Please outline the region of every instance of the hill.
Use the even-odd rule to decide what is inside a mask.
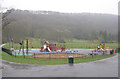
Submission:
[[[103,41],[112,40],[117,40],[117,35],[118,31],[117,21],[118,19],[117,15],[107,14],[86,13],[63,13],[48,11],[37,11],[19,10],[12,10],[12,12],[6,17],[7,19],[12,20],[2,31],[3,35],[3,40],[4,42],[8,41],[9,38],[14,38],[16,41],[17,42],[27,37],[42,38],[40,39],[55,40],[71,39],[73,38],[77,39],[94,40],[99,40]]]

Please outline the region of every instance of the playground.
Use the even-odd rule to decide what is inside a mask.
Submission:
[[[3,45],[2,51],[3,51],[2,55],[4,60],[6,60],[14,62],[22,63],[35,64],[39,64],[37,63],[42,64],[68,64],[69,58],[70,57],[74,58],[74,63],[88,62],[93,61],[99,60],[102,59],[113,56],[115,55],[117,51],[116,49],[112,49],[111,47],[106,47],[105,43],[93,44],[90,43],[88,44],[85,43],[84,46],[86,47],[79,47],[78,48],[77,45],[81,46],[80,45],[82,46],[84,44],[77,44],[78,45],[71,44],[72,46],[69,46],[68,47],[68,43],[51,42],[44,40],[46,41],[39,42],[39,46],[34,46],[35,44],[29,40],[27,39],[23,41],[22,41],[19,43],[14,43],[14,41],[12,40],[8,41],[10,42],[4,46]],[[90,46],[85,46],[85,44],[88,45]],[[74,46],[76,46],[76,47],[73,47]],[[87,47],[89,48],[84,48]],[[93,47],[90,47],[91,46]]]

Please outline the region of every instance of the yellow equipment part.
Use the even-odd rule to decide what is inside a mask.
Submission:
[[[100,45],[100,50],[102,47],[102,45]]]
[[[102,48],[100,49],[104,52],[106,51]]]
[[[42,51],[46,50],[44,49],[43,47]]]

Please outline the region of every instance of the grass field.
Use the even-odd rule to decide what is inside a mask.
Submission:
[[[78,40],[75,39],[71,40],[65,40],[66,43],[59,43],[56,41],[49,41],[48,39],[49,42],[53,44],[57,44],[58,48],[59,47],[63,44],[65,45],[66,49],[75,48],[88,49],[94,49],[96,46],[97,48],[97,46],[100,42],[97,40],[92,41],[86,40]],[[29,49],[37,49],[35,48],[40,49],[41,47],[41,41],[42,41],[44,40],[30,38],[29,41],[30,42],[32,43],[30,44],[29,45]],[[105,47],[107,48],[111,47],[109,48],[114,49],[118,48],[118,43],[105,43]],[[14,46],[15,49],[19,49],[20,47],[21,46],[17,43],[15,43]],[[5,48],[9,49],[9,44],[8,44],[4,46]],[[25,42],[24,45],[26,49],[26,40],[23,42]]]
[[[2,59],[5,60],[18,63],[31,64],[47,65],[53,65],[64,64],[68,64],[68,59],[46,59],[34,58],[36,59],[27,57],[24,58],[23,56],[16,56],[18,57],[11,56],[7,54],[4,52],[2,52]],[[95,56],[91,57],[93,56],[89,56],[86,58],[76,58],[74,59],[74,63],[78,63],[89,62],[99,60],[110,57],[115,56],[113,55],[104,55],[102,56]]]

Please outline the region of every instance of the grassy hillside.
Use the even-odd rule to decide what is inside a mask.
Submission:
[[[4,42],[8,41],[10,38],[14,38],[15,41],[18,42],[23,39],[26,39],[26,37],[38,38],[42,39],[53,40],[58,40],[71,39],[88,40],[93,40],[106,41],[117,40],[117,28],[118,30],[117,23],[117,15],[105,14],[101,14],[83,13],[63,13],[47,11],[35,11],[17,10],[12,10],[12,12],[5,18],[11,21],[10,22],[8,25],[4,26],[3,25],[4,29],[2,30],[3,42]],[[5,21],[7,21],[6,19]]]

